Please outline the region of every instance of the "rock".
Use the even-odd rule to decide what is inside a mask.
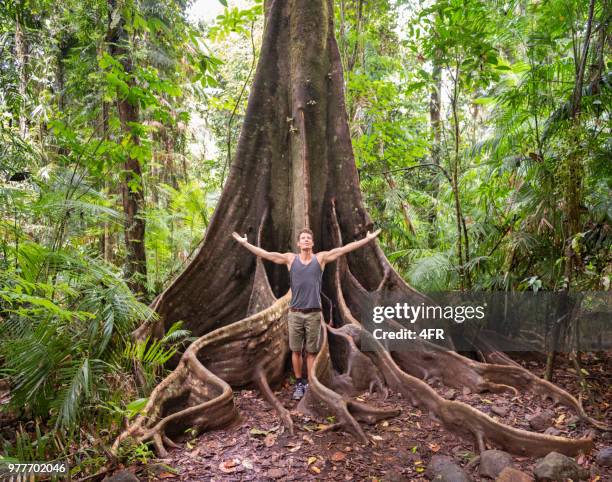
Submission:
[[[467,396],[471,394],[471,389],[469,387],[465,386],[464,386],[462,390],[462,392],[463,396]]]
[[[111,475],[104,478],[102,482],[140,482],[140,479],[133,474],[133,473],[126,470],[120,470]]]
[[[601,466],[612,467],[612,447],[606,447],[599,450],[599,451],[596,457],[596,463]]]
[[[544,430],[552,425],[554,416],[553,412],[549,410],[545,410],[538,413],[527,417],[530,427],[535,430],[540,431]]]
[[[500,406],[492,406],[491,409],[492,412],[497,415],[501,417],[505,417],[509,411],[508,408]]]
[[[589,473],[581,467],[571,458],[556,452],[551,452],[545,457],[537,461],[534,471],[537,481],[554,482],[559,481],[564,482],[568,479],[575,481],[588,479]]]
[[[545,434],[550,435],[557,436],[561,435],[561,431],[557,429],[554,427],[548,427],[544,432]]]
[[[495,482],[534,482],[533,477],[521,471],[511,467],[506,467],[499,475],[495,480]]]
[[[461,467],[455,463],[452,457],[444,455],[434,455],[431,460],[427,468],[427,473],[430,478],[430,480],[438,482],[471,482],[472,480]]]
[[[512,465],[512,457],[506,452],[499,450],[486,450],[480,454],[480,476],[494,479],[507,467]]]

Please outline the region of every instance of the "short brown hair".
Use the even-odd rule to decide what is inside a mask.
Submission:
[[[303,228],[298,232],[297,237],[297,241],[299,241],[301,234],[305,233],[309,234],[313,239],[314,237],[313,232],[308,228]]]

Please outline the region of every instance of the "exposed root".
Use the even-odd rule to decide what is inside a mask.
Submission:
[[[238,416],[233,401],[232,390],[228,384],[201,365],[190,348],[185,353],[176,369],[154,389],[144,410],[126,430],[120,434],[110,450],[115,456],[121,442],[129,437],[138,442],[152,441],[159,455],[164,458],[167,454],[162,437],[178,436],[183,435],[184,431],[191,428],[200,431],[226,426]]]
[[[478,351],[481,355],[482,361],[484,363],[513,366],[520,367],[522,366],[513,360],[506,354],[502,352],[498,351],[493,351],[489,352],[485,351]]]
[[[256,370],[255,382],[258,389],[266,401],[276,410],[284,425],[286,427],[290,434],[294,435],[294,428],[293,421],[289,412],[281,403],[269,387],[265,373],[260,369]]]
[[[313,413],[318,414],[331,412],[344,430],[352,434],[362,443],[368,444],[369,440],[358,422],[375,423],[379,420],[396,416],[401,412],[397,410],[390,410],[371,407],[364,403],[355,401],[341,395],[328,387],[333,385],[334,376],[329,349],[327,331],[332,329],[323,326],[323,339],[322,346],[315,360],[312,371],[309,375],[309,389],[297,408],[305,413]]]
[[[388,395],[388,390],[380,373],[367,356],[363,354],[355,344],[353,339],[342,331],[328,326],[327,333],[330,355],[333,368],[331,384],[336,392],[349,396],[357,395],[366,390],[372,395],[376,390],[384,400]]]
[[[238,413],[233,402],[232,386],[242,386],[254,383],[258,386],[267,400],[278,410],[277,402],[268,385],[268,379],[277,380],[282,373],[288,350],[286,336],[286,317],[289,298],[288,294],[268,308],[232,324],[215,330],[193,342],[185,352],[175,370],[162,381],[152,392],[142,414],[115,440],[112,450],[115,455],[122,440],[131,438],[138,442],[152,441],[157,452],[162,457],[167,454],[165,447],[172,438],[182,438],[186,429],[191,429],[196,433],[226,426],[238,419]],[[281,417],[291,431],[292,424],[287,413],[281,411]]]
[[[318,433],[321,434],[327,432],[339,430],[342,428],[342,424],[338,423],[334,423],[330,425],[328,425],[318,430]]]
[[[447,429],[464,437],[472,436],[481,450],[485,445],[485,441],[516,454],[544,455],[553,450],[568,455],[575,455],[581,452],[587,452],[591,449],[593,442],[591,438],[571,439],[521,430],[510,427],[498,422],[474,408],[461,402],[446,400],[439,395],[425,382],[402,371],[387,351],[368,332],[353,326],[348,327],[358,343],[367,336],[370,346],[377,346],[376,350],[366,352],[384,376],[387,384],[409,399],[416,406],[421,406],[433,413]]]
[[[503,365],[482,363],[466,358],[455,352],[446,350],[437,346],[426,342],[414,343],[414,350],[409,352],[394,352],[393,357],[399,366],[406,372],[423,379],[434,378],[441,380],[444,384],[458,388],[466,386],[475,393],[512,391],[517,396],[519,390],[526,390],[551,399],[556,403],[562,404],[574,410],[581,419],[602,430],[611,430],[607,425],[594,419],[586,414],[581,402],[566,391],[552,383],[538,377],[519,365]]]
[[[483,435],[481,432],[476,432],[475,436],[476,438],[476,444],[478,448],[479,453],[483,453],[486,449],[486,446]]]
[[[163,442],[166,446],[177,449],[181,448],[181,446],[170,439],[168,436],[164,435],[163,434],[162,439]]]

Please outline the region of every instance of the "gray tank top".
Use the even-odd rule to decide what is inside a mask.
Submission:
[[[322,275],[322,270],[316,257],[313,253],[313,259],[306,265],[301,262],[299,255],[296,255],[290,269],[290,284],[292,293],[292,297],[290,307],[302,309],[315,308],[321,308],[321,299],[320,295]]]

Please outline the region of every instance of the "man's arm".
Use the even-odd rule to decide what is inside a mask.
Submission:
[[[363,239],[349,243],[346,245],[341,247],[335,248],[329,251],[325,251],[317,253],[318,258],[320,263],[324,264],[329,263],[334,261],[341,256],[346,254],[363,246],[371,241],[376,238],[381,231],[381,228],[372,233],[368,231],[367,235]]]
[[[290,261],[290,257],[291,253],[287,253],[269,252],[263,249],[248,243],[246,235],[242,237],[234,231],[232,235],[237,241],[250,251],[256,255],[277,264],[283,264],[288,265]]]

